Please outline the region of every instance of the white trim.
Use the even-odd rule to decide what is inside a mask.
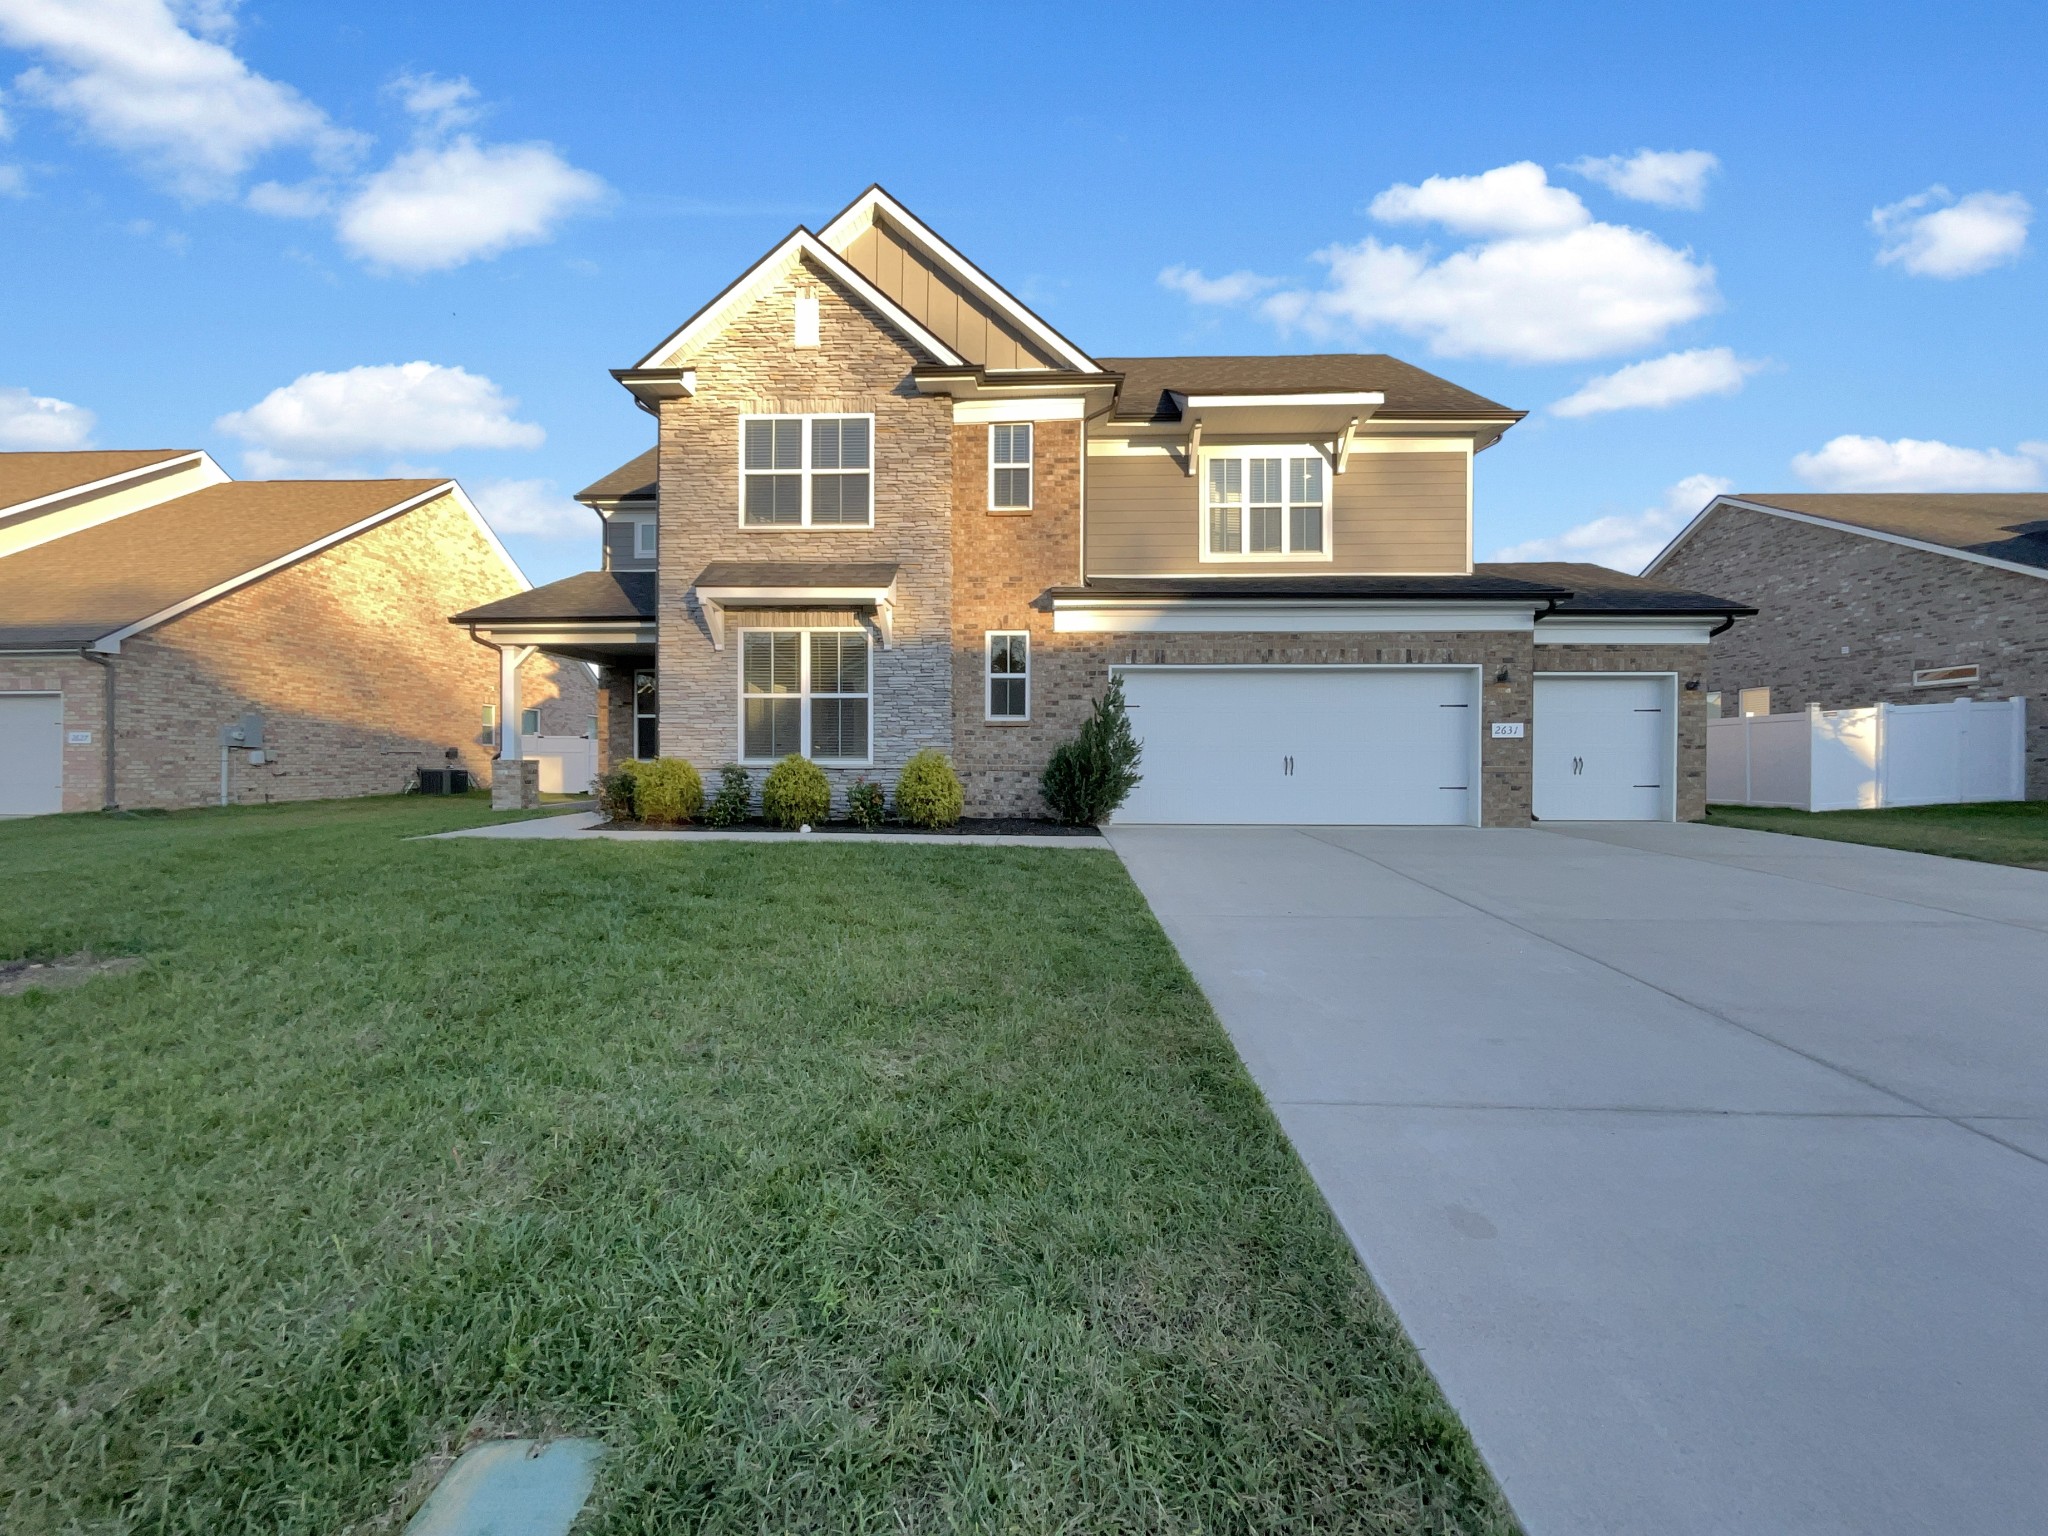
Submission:
[[[621,515],[633,528],[631,557],[636,560],[656,560],[658,556],[658,522],[655,514],[641,514]],[[647,547],[642,548],[644,534]]]
[[[724,651],[728,612],[734,605],[745,604],[749,608],[765,606],[804,610],[850,603],[872,606],[883,651],[893,649],[894,582],[884,587],[783,587],[699,586],[693,589],[699,600],[715,651]]]
[[[1054,599],[1054,633],[1368,633],[1527,632],[1533,628],[1534,607],[1378,600],[1251,600],[1227,603],[1165,599]]]
[[[1536,645],[1601,645],[1708,644],[1718,619],[1629,616],[1600,617],[1556,615],[1536,625],[1534,641]]]
[[[1032,648],[1029,630],[986,630],[984,637],[984,723],[1005,724],[1029,723],[1032,718],[1031,700]],[[1021,715],[996,715],[993,710],[994,685],[998,677],[992,670],[993,645],[996,638],[1021,639],[1025,642],[1025,668],[1023,672],[1025,708]],[[1005,679],[1018,677],[1016,673],[1000,674]]]
[[[530,590],[532,585],[459,485],[451,480],[439,485],[185,599],[101,637],[91,645],[94,651],[117,655],[123,641],[320,552],[442,496],[452,494],[473,519],[486,540],[518,582],[520,591]]]
[[[1334,477],[1328,455],[1319,445],[1296,443],[1240,445],[1196,450],[1189,456],[1198,481],[1196,502],[1198,562],[1205,564],[1333,563],[1334,559]],[[1294,501],[1285,493],[1279,502],[1283,548],[1272,551],[1249,550],[1251,500],[1249,461],[1256,458],[1281,460],[1282,493],[1291,491],[1293,461],[1314,459],[1321,467],[1321,535],[1318,549],[1307,551],[1292,549]],[[1221,461],[1237,461],[1246,465],[1242,498],[1238,504],[1240,548],[1235,552],[1217,552],[1210,547],[1210,466]]]
[[[17,517],[47,505],[74,497],[91,497],[119,487],[132,480],[156,478],[174,473],[179,469],[211,465],[224,481],[229,478],[204,450],[171,451],[163,457],[96,480],[64,487],[30,499],[0,506],[0,519]]]
[[[766,533],[824,530],[831,532],[875,528],[877,475],[876,417],[874,412],[845,411],[839,412],[793,413],[748,412],[740,414],[737,438],[738,464],[738,525],[743,532]],[[868,479],[868,521],[858,524],[844,522],[816,524],[812,520],[812,489],[814,472],[835,475],[865,473]],[[812,464],[813,422],[842,420],[863,419],[867,425],[869,463],[864,470],[827,469],[815,472]],[[768,469],[750,470],[746,463],[746,426],[750,421],[800,421],[800,466],[796,471]],[[746,495],[748,475],[792,474],[800,475],[800,521],[796,523],[749,523],[746,516]]]
[[[1654,575],[1715,510],[1724,505],[1867,538],[2038,579],[2048,579],[2048,569],[2009,561],[1918,539],[1731,496],[1718,496],[1690,521],[1643,570],[1644,577]]]
[[[201,490],[233,481],[203,450],[171,456],[101,480],[67,488],[0,509],[0,557],[20,553],[164,505]]]
[[[987,510],[992,512],[1027,513],[1033,510],[1035,502],[1035,457],[1037,442],[1034,424],[1027,422],[996,422],[988,425],[986,442],[987,474]],[[1023,469],[1026,476],[1026,497],[1021,504],[998,504],[995,492],[995,478],[997,469]],[[1006,428],[1023,430],[1027,435],[1027,453],[1021,464],[1014,460],[996,461],[996,433]]]
[[[953,405],[953,421],[957,424],[1011,423],[1085,419],[1087,401],[1081,396],[1047,396],[1049,397],[983,398],[955,401]]]
[[[820,232],[818,239],[836,252],[848,246],[868,227],[878,222],[874,214],[880,209],[904,234],[990,304],[1031,335],[1046,349],[1067,360],[1078,372],[1102,373],[1101,366],[1005,291],[877,185],[868,190]]]
[[[876,681],[875,666],[877,650],[864,627],[856,623],[848,625],[812,625],[799,627],[784,625],[738,626],[734,653],[737,663],[737,728],[735,761],[745,766],[770,767],[780,758],[758,758],[746,756],[746,705],[749,698],[796,698],[799,710],[799,754],[821,767],[862,768],[873,766]],[[867,691],[863,694],[811,694],[811,657],[810,636],[816,633],[857,633],[867,651]],[[866,754],[859,758],[816,759],[812,753],[810,706],[815,698],[833,699],[862,698],[867,702]],[[749,633],[799,635],[799,661],[798,692],[791,694],[749,695],[746,690],[745,638]]]
[[[1664,741],[1664,803],[1661,821],[1676,822],[1676,805],[1679,773],[1678,752],[1679,701],[1680,695],[1678,674],[1670,671],[1549,671],[1538,669],[1532,673],[1530,708],[1532,731],[1540,731],[1541,722],[1537,715],[1535,682],[1545,678],[1624,678],[1628,679],[1657,678],[1667,683],[1665,698],[1668,726]],[[1529,769],[1530,799],[1533,814],[1535,765],[1532,752]],[[1553,817],[1553,824],[1564,825],[1569,823]]]
[[[1283,392],[1268,394],[1203,395],[1176,393],[1186,408],[1200,409],[1211,408],[1223,409],[1265,406],[1338,406],[1377,407],[1384,404],[1384,393],[1376,391],[1364,392]]]
[[[471,626],[478,638],[493,644],[530,646],[542,650],[598,644],[652,648],[658,641],[658,625],[652,620],[621,620],[577,621],[544,620],[479,623]]]
[[[943,365],[968,366],[965,359],[901,308],[832,249],[801,227],[793,232],[737,279],[728,289],[646,355],[630,372],[669,365],[671,359],[720,330],[732,311],[757,297],[761,289],[781,276],[786,265],[806,256],[818,262],[832,277],[858,294],[886,319]]]
[[[1938,667],[1915,669],[1911,672],[1910,686],[1917,688],[1942,688],[1978,686],[1982,680],[1981,664],[1957,663]]]

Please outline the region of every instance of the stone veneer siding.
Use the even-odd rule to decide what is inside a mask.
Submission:
[[[892,787],[903,761],[923,747],[952,750],[952,554],[949,537],[952,441],[950,401],[916,394],[908,370],[927,358],[865,302],[802,262],[764,291],[686,362],[698,370],[698,395],[662,403],[659,428],[660,546],[658,593],[662,752],[691,760],[708,781],[739,754],[739,629],[755,619],[729,612],[726,649],[715,650],[692,588],[699,572],[712,561],[892,561],[898,564],[893,647],[884,651],[871,621],[871,715],[872,765],[825,768],[841,807],[846,788],[863,775]],[[746,529],[739,526],[739,421],[744,414],[858,413],[874,413],[873,527],[862,529]],[[801,292],[820,298],[820,347],[793,346],[793,300]]]
[[[1534,661],[1537,672],[1584,673],[1674,673],[1677,681],[1676,819],[1682,822],[1703,819],[1706,809],[1706,691],[1704,682],[1713,646],[1692,644],[1644,645],[1573,645],[1535,645]],[[1532,738],[1537,728],[1532,722]]]
[[[266,765],[252,768],[243,752],[230,755],[230,798],[243,803],[397,793],[414,767],[439,765],[448,746],[480,780],[488,782],[492,750],[482,739],[482,706],[496,701],[497,657],[447,620],[449,614],[511,594],[517,585],[466,513],[446,497],[400,516],[127,641],[115,657],[117,798],[124,807],[174,807],[215,803],[220,791],[219,727],[248,711],[264,716]],[[91,730],[92,744],[65,747],[64,810],[92,810],[103,805],[105,688],[99,666],[80,659],[0,656],[0,692],[62,690],[66,730]],[[535,656],[522,671],[524,706],[542,708],[544,728],[580,734],[594,710],[594,689],[584,668]]]
[[[2023,695],[2028,701],[2028,797],[2048,799],[2048,580],[1744,509],[1718,507],[1655,574],[1659,581],[1725,595],[1760,609],[1714,642],[1705,687],[1722,693],[1725,713],[1734,715],[1740,688],[1770,687],[1773,713],[1798,712],[1814,702],[1826,708],[1939,703],[1963,696],[1991,700]],[[1981,682],[1966,687],[1914,688],[1913,670],[1969,663],[1981,667]]]

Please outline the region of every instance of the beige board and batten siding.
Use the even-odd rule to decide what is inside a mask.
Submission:
[[[1469,571],[1469,456],[1461,451],[1353,447],[1345,473],[1332,476],[1332,547],[1330,560],[1203,560],[1200,479],[1186,474],[1180,454],[1167,448],[1133,444],[1110,451],[1092,448],[1087,462],[1086,563],[1089,576],[1151,576],[1173,574],[1463,574]]]
[[[969,362],[991,369],[1042,369],[1067,367],[1065,362],[1040,349],[894,230],[879,222],[862,231],[842,253],[846,262]]]

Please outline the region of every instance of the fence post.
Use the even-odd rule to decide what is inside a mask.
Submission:
[[[1881,701],[1876,706],[1873,748],[1876,808],[1885,808],[1889,802],[1888,745],[1888,723],[1891,704]]]
[[[2012,771],[2010,782],[2013,800],[2026,800],[2026,700],[2024,696],[2014,696],[2006,702],[2010,713],[2008,726],[2013,744],[2011,756]]]
[[[1741,717],[1744,734],[1744,779],[1743,804],[1754,804],[1751,767],[1752,753],[1752,730],[1749,716],[1745,715]]]

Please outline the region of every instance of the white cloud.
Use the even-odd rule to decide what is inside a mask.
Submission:
[[[466,77],[445,78],[427,72],[419,74],[402,73],[393,80],[389,88],[398,98],[406,111],[419,118],[431,131],[446,132],[474,121],[481,115],[480,94]]]
[[[0,196],[23,197],[27,195],[27,185],[25,173],[20,166],[8,164],[0,164]]]
[[[33,396],[24,388],[0,386],[0,449],[19,451],[62,451],[89,447],[96,418],[92,411],[57,398]]]
[[[1706,180],[1719,168],[1718,158],[1708,151],[1655,151],[1644,149],[1631,156],[1584,157],[1564,167],[1625,197],[1663,207],[1696,210],[1703,206]]]
[[[2017,259],[2024,247],[2033,211],[2026,198],[2016,193],[1976,192],[1955,200],[1944,186],[1936,185],[1921,193],[1872,211],[1869,223],[1881,241],[1876,260],[1881,265],[1899,264],[1910,274],[1948,279],[1974,275]]]
[[[459,368],[416,361],[400,365],[359,366],[342,372],[308,372],[247,409],[219,417],[215,429],[251,444],[248,460],[264,474],[332,468],[368,458],[387,460],[407,454],[433,454],[469,448],[534,448],[546,437],[540,425],[516,420],[517,403],[488,378]]]
[[[1194,303],[1208,305],[1225,305],[1242,303],[1278,285],[1278,280],[1242,270],[1214,278],[1207,277],[1198,269],[1175,265],[1162,269],[1157,280],[1161,286],[1181,293]]]
[[[1432,176],[1417,186],[1397,184],[1376,196],[1368,210],[1372,217],[1383,223],[1438,223],[1460,234],[1488,236],[1558,234],[1590,223],[1590,214],[1575,193],[1549,184],[1543,168],[1527,160],[1493,169],[1478,175],[1457,177]]]
[[[1842,434],[1815,451],[1795,455],[1791,467],[1800,478],[1819,490],[1838,492],[1924,492],[2023,491],[2041,487],[2048,464],[2048,443],[2022,443],[2016,452],[1958,447],[1936,440],[1892,439]]]
[[[476,482],[471,488],[473,498],[483,515],[501,535],[522,535],[552,540],[595,539],[600,527],[593,512],[560,493],[552,481],[541,479],[487,479]]]
[[[325,163],[342,163],[362,147],[361,137],[340,129],[293,88],[256,73],[222,41],[232,30],[232,5],[206,2],[174,9],[163,0],[0,0],[0,41],[44,60],[15,81],[22,93],[69,116],[91,137],[140,161],[147,171],[183,198],[199,200],[229,196],[243,173],[259,158],[281,148],[304,147]],[[180,23],[187,20],[205,35],[196,35]]]
[[[337,231],[344,245],[356,255],[382,266],[416,273],[449,268],[514,247],[548,240],[559,221],[603,198],[608,190],[601,178],[572,166],[548,144],[481,145],[470,135],[460,135],[445,145],[421,144],[369,178],[341,210]]]
[[[274,217],[291,218],[317,218],[328,212],[334,203],[331,184],[322,178],[315,178],[295,185],[266,181],[251,187],[244,200],[252,210]]]
[[[1592,563],[1633,574],[1638,572],[1667,545],[1672,537],[1716,496],[1732,489],[1732,481],[1706,474],[1693,474],[1669,487],[1659,505],[1634,514],[1611,515],[1580,524],[1558,535],[1535,539],[1499,550],[1494,559],[1507,562],[1564,561]]]
[[[1739,359],[1730,347],[1690,349],[1633,364],[1590,380],[1572,394],[1550,405],[1551,412],[1562,417],[1580,417],[1618,410],[1663,408],[1708,395],[1727,395],[1739,392],[1747,376],[1764,366],[1758,361]]]

